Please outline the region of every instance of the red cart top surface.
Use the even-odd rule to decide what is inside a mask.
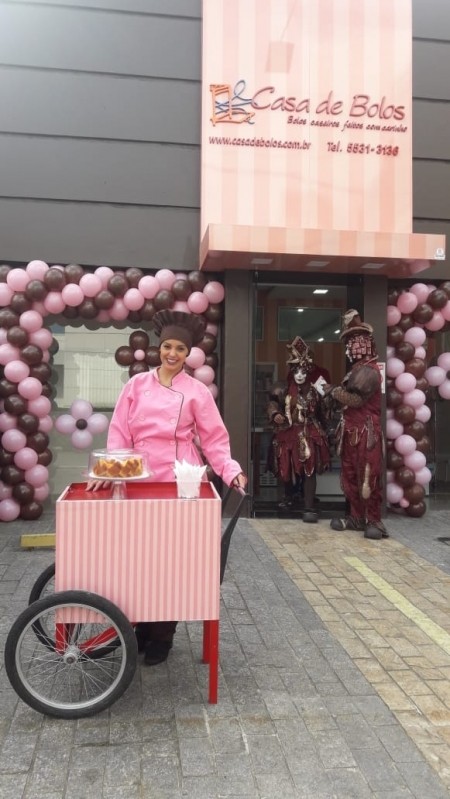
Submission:
[[[176,482],[125,482],[123,498],[128,500],[155,499],[177,499],[177,486]],[[87,482],[82,483],[72,483],[61,498],[61,501],[88,501],[110,500],[113,494],[114,484],[108,487],[95,491],[86,491]],[[200,495],[199,499],[216,499],[217,495],[209,482],[202,482],[200,486]],[[190,502],[195,500],[186,500]]]

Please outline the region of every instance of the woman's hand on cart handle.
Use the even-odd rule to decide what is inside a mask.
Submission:
[[[244,491],[247,485],[248,480],[245,474],[241,472],[234,478],[232,482],[232,486],[243,491]]]
[[[98,479],[92,479],[87,482],[86,491],[98,491],[98,490],[110,488],[112,484],[112,481],[105,479],[106,480]]]

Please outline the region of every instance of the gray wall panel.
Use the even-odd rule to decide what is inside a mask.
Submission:
[[[413,213],[414,217],[433,219],[450,219],[450,162],[413,161]]]
[[[450,4],[449,0],[432,0],[432,2],[425,2],[425,0],[412,0],[413,22],[413,36],[431,39],[445,40],[450,41]]]
[[[68,139],[36,138],[0,134],[0,195],[4,197],[19,197],[141,204],[163,206],[181,206],[198,208],[200,203],[200,152],[198,148],[156,144],[145,144]]]
[[[450,160],[450,102],[446,103],[434,101],[414,100],[413,105],[413,155],[417,158],[439,159]]]
[[[118,139],[177,142],[189,144],[200,144],[201,83],[118,77],[64,72],[0,67],[0,131]]]
[[[82,264],[119,266],[137,266],[142,268],[157,269],[164,267],[176,269],[198,269],[199,231],[199,211],[183,209],[148,208],[67,203],[45,202],[0,199],[0,226],[1,258],[2,262],[17,261],[26,262],[35,258],[41,258],[50,263],[63,263],[78,262]]]
[[[201,0],[52,0],[53,5],[82,7],[92,9],[100,9],[106,11],[114,10],[121,11],[128,13],[132,12],[136,13],[155,14],[170,16],[177,16],[201,18]],[[18,5],[25,4],[29,5],[32,4],[41,5],[46,0],[8,0]]]
[[[200,76],[201,42],[201,24],[199,20],[115,13],[106,14],[102,12],[65,7],[43,6],[0,5],[0,28],[2,35],[0,63],[6,64],[122,74],[157,76],[198,80]]]
[[[430,98],[445,100],[450,100],[450,45],[440,42],[414,41],[413,46],[413,97]]]

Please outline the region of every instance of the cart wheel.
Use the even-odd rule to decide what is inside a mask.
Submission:
[[[16,620],[8,634],[5,650],[5,668],[11,684],[21,699],[34,709],[47,715],[66,719],[81,718],[100,712],[108,707],[124,693],[133,679],[137,661],[137,642],[133,627],[120,609],[107,599],[85,591],[65,591],[44,598],[27,607]],[[39,636],[35,630],[38,626],[44,632]],[[98,658],[98,652],[102,648],[105,654]],[[108,646],[108,642],[114,642],[114,647]]]
[[[28,603],[29,605],[38,600],[50,594],[54,594],[55,590],[55,585],[54,581],[55,575],[55,563],[53,562],[38,576],[30,592]]]

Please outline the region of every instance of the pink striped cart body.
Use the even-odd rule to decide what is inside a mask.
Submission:
[[[220,585],[221,499],[211,483],[202,483],[199,500],[178,499],[176,483],[127,483],[121,499],[114,499],[112,489],[86,493],[86,483],[71,484],[61,495],[56,504],[56,556],[55,591],[76,589],[90,591],[108,599],[120,608],[131,622],[173,620],[188,621],[203,620],[203,660],[209,663],[209,702],[217,703]]]

